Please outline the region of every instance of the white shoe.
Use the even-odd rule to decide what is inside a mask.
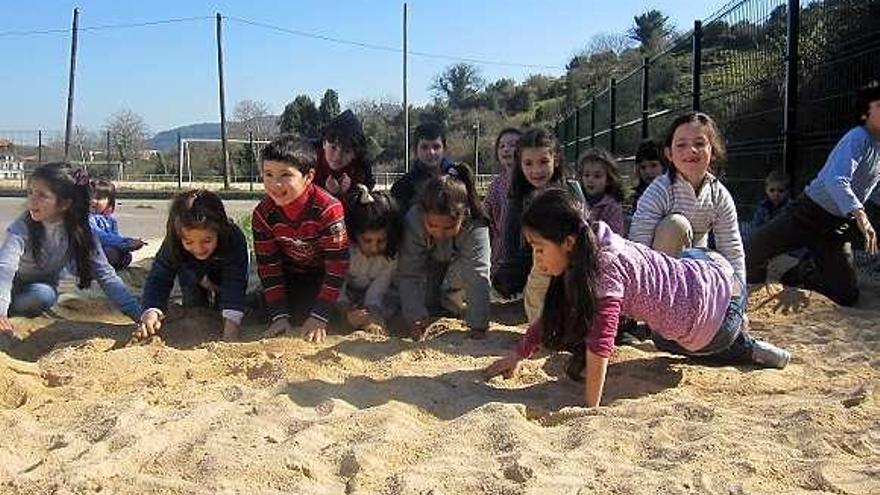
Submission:
[[[767,367],[782,369],[786,367],[790,360],[791,354],[787,351],[765,341],[756,340],[754,346],[752,354],[752,360],[757,364]]]

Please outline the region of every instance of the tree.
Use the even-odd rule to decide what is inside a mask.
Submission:
[[[647,54],[653,54],[665,47],[674,31],[674,27],[669,22],[668,16],[663,15],[659,10],[651,10],[634,17],[634,26],[629,29],[628,34],[629,38],[640,43],[642,51]]]
[[[330,121],[338,115],[341,111],[338,99],[338,95],[336,91],[332,89],[327,89],[321,99],[318,110],[320,127],[322,128],[331,122]]]
[[[109,117],[106,124],[106,128],[110,133],[113,146],[118,154],[120,161],[124,163],[130,163],[133,159],[135,153],[144,149],[147,136],[149,132],[149,128],[141,116],[128,109],[121,109]]]
[[[256,139],[270,137],[274,131],[272,123],[269,118],[269,107],[265,102],[254,100],[241,100],[235,106],[233,112],[233,118],[235,121],[233,128],[235,133],[245,137],[251,132]]]
[[[287,105],[279,119],[279,125],[281,133],[298,133],[305,136],[313,138],[317,136],[320,125],[319,118],[319,113],[312,99],[307,95],[300,94],[292,102]]]
[[[465,63],[459,63],[449,67],[435,78],[431,88],[440,98],[445,98],[448,105],[452,108],[460,109],[466,107],[469,99],[472,99],[485,84],[484,79],[480,76],[480,71],[476,66]]]

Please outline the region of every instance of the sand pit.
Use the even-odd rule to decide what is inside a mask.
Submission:
[[[752,295],[752,331],[794,351],[793,361],[785,371],[703,366],[655,351],[650,343],[619,349],[613,359],[603,408],[592,411],[580,408],[581,388],[564,376],[565,355],[549,355],[527,362],[514,379],[484,381],[480,370],[513,345],[524,329],[495,323],[486,341],[469,340],[456,320],[438,322],[433,340],[421,342],[362,334],[332,335],[320,346],[291,337],[256,341],[261,325],[248,325],[243,344],[218,343],[219,317],[197,312],[171,312],[164,340],[126,347],[130,326],[102,300],[86,294],[65,299],[52,317],[16,321],[24,341],[0,357],[0,493],[42,494],[47,493],[381,493],[390,494],[649,493],[788,494],[801,493],[880,494],[880,305],[842,310],[820,296],[771,286]],[[135,270],[128,281],[137,287],[144,274]],[[515,320],[508,310],[498,312],[496,320]]]

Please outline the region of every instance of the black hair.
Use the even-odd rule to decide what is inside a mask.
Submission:
[[[495,154],[496,161],[499,161],[498,150],[501,140],[505,135],[512,134],[516,135],[518,137],[522,137],[522,132],[520,129],[513,127],[506,127],[501,130],[497,135],[494,146]]]
[[[353,187],[346,199],[345,218],[347,231],[351,239],[357,242],[357,236],[367,231],[374,230],[385,230],[387,234],[386,257],[395,257],[398,247],[402,229],[402,220],[399,207],[394,197],[385,192],[372,192],[363,184],[358,184]]]
[[[546,295],[541,317],[543,325],[543,343],[547,348],[556,350],[567,349],[582,341],[591,324],[597,308],[597,282],[599,274],[598,256],[599,248],[595,234],[586,221],[580,203],[564,189],[552,188],[541,192],[530,202],[522,217],[523,229],[530,231],[553,243],[562,244],[569,236],[575,240],[568,267],[562,275],[553,277]]]
[[[662,152],[658,143],[652,138],[647,138],[640,143],[635,155],[635,161],[636,165],[644,161],[658,161],[663,162]]]
[[[355,114],[351,110],[347,110],[334,118],[323,130],[321,138],[322,142],[327,142],[339,145],[344,150],[349,151],[353,151],[356,159],[362,159],[365,157],[367,148],[367,141],[361,125]]]
[[[261,162],[274,161],[284,163],[294,167],[304,175],[316,167],[317,159],[316,151],[314,145],[310,141],[293,134],[283,134],[265,146],[261,152]]]
[[[183,260],[189,253],[182,247],[182,229],[193,229],[212,230],[217,233],[219,251],[233,230],[233,223],[227,216],[221,199],[216,193],[203,189],[196,189],[178,193],[173,199],[169,211],[166,227],[166,239],[171,250],[172,257],[178,261]]]
[[[880,81],[874,80],[857,91],[856,99],[857,121],[858,125],[864,125],[869,109],[870,103],[874,101],[880,100]]]
[[[582,153],[578,161],[578,173],[582,175],[586,163],[595,162],[602,165],[606,174],[606,185],[604,193],[613,197],[616,201],[621,202],[624,200],[624,194],[621,176],[615,159],[610,153],[600,148],[589,148]]]
[[[696,123],[701,125],[706,132],[710,144],[712,149],[712,156],[709,163],[709,170],[716,175],[721,162],[725,160],[726,156],[726,150],[723,137],[717,124],[713,118],[707,114],[700,112],[689,112],[676,118],[669,126],[664,142],[664,148],[671,151],[675,131],[681,126],[688,123]],[[668,170],[670,180],[673,181],[677,172],[676,168],[674,163],[670,163]]]
[[[414,134],[413,146],[417,147],[420,140],[432,141],[440,138],[445,149],[446,147],[446,129],[442,124],[435,122],[425,122],[415,127]]]
[[[546,148],[550,149],[554,162],[554,171],[549,183],[561,183],[567,175],[567,169],[561,162],[561,148],[557,139],[547,130],[539,127],[526,130],[520,137],[515,154],[515,166],[511,178],[508,197],[520,204],[535,188],[526,178],[522,170],[522,150],[529,148]]]
[[[95,274],[92,260],[96,247],[88,219],[90,211],[90,187],[87,174],[80,170],[70,173],[70,163],[58,162],[38,166],[33,172],[29,180],[31,185],[36,181],[43,181],[55,196],[59,206],[64,202],[69,202],[63,213],[63,223],[68,237],[69,251],[75,259],[79,288],[84,289],[90,286]],[[28,231],[28,248],[32,253],[38,263],[45,234],[45,226],[40,222],[35,221],[27,214],[25,221]]]
[[[457,220],[461,218],[467,218],[478,221],[486,221],[487,217],[479,200],[473,178],[473,173],[468,165],[464,163],[459,163],[453,165],[443,174],[428,181],[421,193],[420,204],[424,212],[447,215]]]
[[[112,181],[100,179],[90,181],[91,193],[91,197],[98,199],[108,199],[108,208],[111,210],[115,210],[116,204],[116,186]]]

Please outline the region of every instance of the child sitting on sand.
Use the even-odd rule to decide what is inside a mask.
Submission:
[[[132,262],[132,252],[140,249],[147,244],[142,239],[125,237],[120,235],[115,211],[116,207],[116,187],[111,181],[103,180],[92,180],[91,185],[91,212],[89,216],[89,223],[93,230],[98,236],[108,261],[117,271],[127,268]]]
[[[89,226],[90,189],[88,176],[80,170],[71,175],[69,164],[53,163],[40,166],[33,171],[28,184],[27,210],[7,228],[7,235],[0,250],[0,332],[11,332],[14,328],[7,316],[16,315],[31,317],[39,315],[53,306],[57,299],[59,279],[64,269],[78,277],[78,287],[84,289],[90,286],[93,280],[97,280],[104,291],[121,311],[137,322],[142,308],[107,261],[97,236]]]
[[[523,216],[523,227],[534,252],[535,263],[541,271],[553,277],[540,319],[531,325],[516,349],[487,369],[488,376],[513,373],[520,360],[530,357],[541,344],[552,350],[571,349],[574,353],[568,375],[580,375],[585,366],[585,401],[588,408],[600,405],[609,357],[614,349],[614,340],[621,315],[647,322],[653,331],[652,336],[658,349],[688,356],[703,356],[719,362],[748,364],[784,368],[790,360],[789,352],[749,336],[745,311],[747,295],[742,281],[737,279],[730,264],[714,253],[697,249],[685,250],[680,260],[617,236],[602,222],[588,223],[576,202],[565,191],[554,189],[540,194],[531,204]]]

